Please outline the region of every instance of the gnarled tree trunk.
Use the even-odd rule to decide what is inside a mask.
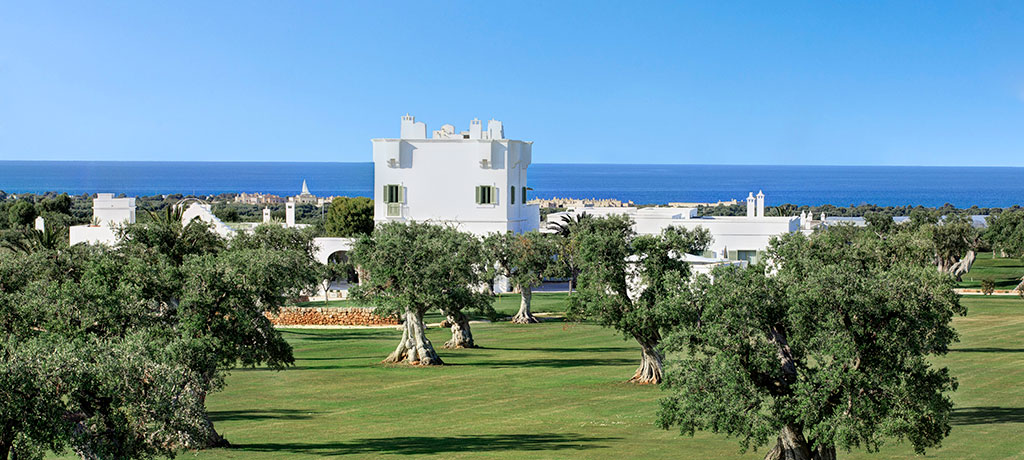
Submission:
[[[788,425],[783,427],[780,433],[776,444],[770,452],[765,456],[765,460],[836,460],[836,455],[835,448],[819,446],[814,448],[807,442],[799,429],[792,426]]]
[[[407,309],[405,316],[402,339],[397,348],[382,362],[389,363],[396,363],[405,362],[412,365],[439,365],[443,364],[425,333],[422,314]]]
[[[453,314],[446,314],[446,321],[450,326],[452,335],[451,339],[444,344],[444,348],[448,349],[467,348],[476,348],[470,328],[469,320],[467,316],[461,312]]]
[[[208,437],[202,448],[215,448],[230,447],[230,443],[222,436],[217,432],[207,410],[206,411],[205,400],[207,395],[204,390],[200,396],[200,400],[203,407],[204,424],[208,432]]]
[[[655,344],[648,343],[648,341],[637,339],[641,347],[641,363],[634,375],[629,381],[633,383],[642,384],[659,384],[662,380],[662,361],[663,357],[657,349]]]
[[[512,318],[512,322],[520,324],[539,323],[539,319],[533,316],[531,312],[532,286],[528,284],[526,285],[520,286],[521,294],[521,304],[518,313]]]
[[[949,272],[951,274],[955,277],[958,282],[962,280],[962,276],[968,272],[969,272],[976,258],[976,254],[974,250],[969,250],[965,256],[950,267]]]

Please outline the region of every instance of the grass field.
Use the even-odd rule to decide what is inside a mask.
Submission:
[[[328,330],[290,329],[283,332],[294,347],[298,365],[285,371],[237,370],[228,378],[226,390],[211,397],[208,403],[219,430],[235,447],[199,452],[198,459],[300,459],[330,457],[359,459],[382,458],[524,459],[700,459],[763,458],[766,448],[741,454],[736,440],[708,432],[689,437],[656,428],[653,423],[660,388],[625,384],[639,362],[639,347],[611,331],[589,324],[549,321],[539,325],[481,324],[472,326],[481,349],[438,352],[448,365],[434,368],[389,367],[379,364],[400,338],[396,330]],[[960,378],[953,429],[942,448],[930,450],[925,458],[974,459],[1024,458],[1024,302],[1016,297],[964,297],[970,314],[955,321],[963,339],[949,355],[936,359]],[[889,445],[879,453],[839,452],[842,459],[889,459],[913,457],[910,447]],[[538,310],[562,310],[564,294],[536,295]],[[450,332],[435,327],[428,336],[437,346],[445,341]],[[498,309],[510,313],[517,305],[517,296],[501,298]]]
[[[993,279],[996,289],[1012,289],[1016,287],[1024,274],[1024,260],[1011,258],[993,258],[993,253],[979,253],[977,258],[970,272],[963,276],[959,286],[965,288],[979,288],[983,279]]]

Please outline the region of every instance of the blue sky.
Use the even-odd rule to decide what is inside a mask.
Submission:
[[[372,137],[397,137],[400,117],[408,111],[433,130],[446,122],[465,130],[473,117],[503,119],[508,137],[534,141],[535,162],[759,164],[1024,165],[1024,2],[694,2],[690,3],[573,2],[61,2],[0,0],[0,159],[153,160],[370,161]]]

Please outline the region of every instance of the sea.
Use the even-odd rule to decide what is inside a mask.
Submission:
[[[884,206],[920,205],[934,208],[948,203],[958,207],[1005,207],[1024,204],[1024,167],[830,166],[583,164],[539,164],[529,166],[528,181],[531,197],[610,198],[642,204],[663,204],[671,202],[713,202],[737,199],[741,201],[751,192],[764,191],[768,206],[782,204],[843,206],[869,204]],[[287,162],[117,162],[95,161],[0,161],[0,190],[9,193],[40,193],[52,191],[74,194],[105,192],[135,196],[181,193],[202,196],[225,193],[258,192],[285,196],[298,194],[304,179],[311,193],[320,196],[373,196],[373,163]]]

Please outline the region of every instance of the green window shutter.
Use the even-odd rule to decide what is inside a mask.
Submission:
[[[476,198],[475,199],[476,204],[482,204],[482,187],[480,186],[476,186],[475,190],[476,194]]]
[[[385,203],[390,203],[390,199],[389,194],[390,189],[389,185],[384,185],[383,190],[382,198]]]
[[[514,186],[511,186],[510,189],[510,195],[509,200],[510,198],[510,204],[513,205],[515,204],[515,191],[516,191]]]
[[[702,252],[702,256],[705,257],[710,258],[714,258],[714,252],[709,250],[706,250]]]
[[[738,260],[738,251],[733,250],[729,250],[731,251],[728,251],[728,259],[733,260]]]
[[[497,204],[498,187],[490,187],[490,192],[491,190],[489,204]]]
[[[397,202],[400,203],[404,203],[406,200],[406,193],[405,187],[401,186],[402,185],[398,185],[396,186],[397,190]]]

